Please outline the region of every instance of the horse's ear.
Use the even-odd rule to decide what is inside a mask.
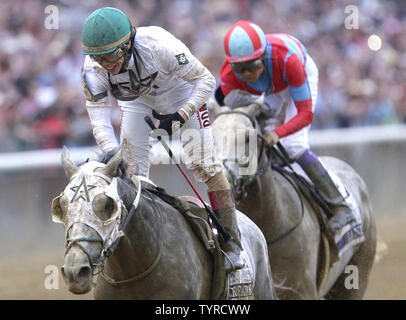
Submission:
[[[68,150],[66,146],[64,146],[63,149],[61,157],[61,162],[65,172],[69,179],[70,178],[71,178],[73,174],[75,174],[79,169],[73,162],[70,158],[70,155]]]
[[[217,117],[219,113],[227,111],[231,111],[231,108],[227,106],[219,106],[217,102],[211,97],[207,102],[206,104],[210,114],[212,114],[215,119]]]
[[[246,113],[251,116],[256,117],[261,113],[261,106],[257,103],[251,103],[251,104],[244,107],[238,108],[235,110],[241,111],[245,113]]]
[[[253,103],[249,105],[248,106],[248,113],[252,116],[257,117],[261,112],[261,105],[257,103]]]
[[[100,170],[106,175],[110,177],[114,177],[116,175],[117,169],[122,159],[122,148],[120,148],[116,153],[108,162],[105,167],[101,168]]]

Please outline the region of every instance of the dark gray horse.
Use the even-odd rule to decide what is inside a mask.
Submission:
[[[329,269],[326,257],[329,251],[325,251],[327,238],[322,233],[314,208],[307,198],[303,197],[294,183],[271,168],[269,159],[263,148],[263,141],[259,138],[262,133],[256,118],[260,111],[259,105],[253,104],[246,107],[232,110],[228,107],[208,106],[215,119],[212,125],[218,158],[224,162],[227,169],[227,174],[237,199],[237,208],[250,217],[262,230],[268,243],[269,257],[278,298],[285,299],[361,299],[365,293],[375,254],[376,244],[376,230],[366,186],[357,173],[346,163],[338,159],[330,157],[322,157],[324,164],[337,175],[349,190],[359,207],[365,236],[365,242],[351,248]],[[255,155],[250,160],[246,152],[238,153],[238,150],[249,150],[249,155]],[[243,139],[235,139],[237,131]],[[246,168],[255,165],[250,172]]]
[[[64,149],[62,156],[62,164],[70,181],[62,194],[53,200],[53,221],[64,224],[66,232],[66,248],[64,265],[61,269],[64,279],[72,293],[83,294],[92,290],[94,273],[103,266],[102,272],[98,274],[94,295],[95,299],[211,299],[213,268],[212,256],[197,237],[181,213],[151,191],[154,187],[148,179],[136,177],[132,180],[116,176],[117,169],[121,161],[121,152],[116,153],[106,164],[95,161],[90,161],[78,167],[70,160],[68,150]],[[267,256],[267,247],[263,235],[253,222],[239,212],[237,217],[242,231],[242,241],[252,264],[254,283],[253,293],[256,299],[274,299],[274,292],[272,278]],[[125,220],[132,205],[136,208],[131,218]],[[121,227],[125,221],[129,221],[123,231]],[[103,260],[104,255],[109,258]]]

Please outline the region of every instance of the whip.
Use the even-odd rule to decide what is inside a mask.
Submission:
[[[219,233],[226,242],[231,238],[230,234],[223,226],[218,219],[216,215],[211,208],[208,207],[192,183],[189,179],[184,171],[176,161],[174,162],[194,192],[201,202],[208,213]],[[163,146],[168,153],[171,159],[173,160],[173,154],[171,150],[164,140],[163,140],[161,136],[157,136],[158,141],[160,141]],[[151,128],[153,130],[157,129],[149,116],[145,116],[144,119]]]

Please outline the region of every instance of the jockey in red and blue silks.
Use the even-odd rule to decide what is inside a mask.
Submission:
[[[311,91],[307,77],[305,67],[307,55],[307,50],[298,40],[291,36],[283,34],[269,34],[265,36],[266,44],[264,55],[264,71],[256,82],[252,83],[246,82],[238,72],[234,72],[227,60],[224,64],[221,71],[221,79],[220,88],[225,97],[234,89],[238,89],[247,91],[253,94],[261,95],[264,91],[266,95],[278,93],[288,88],[291,96],[298,112],[296,117],[287,123],[276,128],[275,132],[282,138],[303,128],[310,124],[313,119]]]
[[[362,242],[364,237],[361,225],[355,218],[350,205],[337,187],[331,175],[317,156],[310,149],[308,141],[308,134],[313,118],[313,114],[317,99],[318,83],[318,69],[304,46],[298,39],[286,34],[265,34],[259,26],[249,21],[241,20],[233,25],[228,31],[224,40],[226,59],[221,70],[220,79],[220,84],[216,91],[215,97],[219,105],[226,105],[232,108],[242,107],[255,101],[260,101],[257,96],[262,95],[261,112],[265,120],[262,124],[266,141],[271,146],[280,141],[291,158],[295,160],[303,169],[331,207],[333,215],[329,220],[330,225],[334,233],[339,251],[343,250],[353,244]]]

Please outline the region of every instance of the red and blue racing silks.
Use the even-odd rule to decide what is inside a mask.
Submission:
[[[265,91],[266,95],[277,93],[289,87],[290,92],[298,112],[298,114],[288,122],[275,129],[275,130],[281,138],[297,131],[310,124],[313,120],[312,103],[311,93],[305,69],[307,51],[303,44],[298,40],[292,36],[285,34],[266,34],[267,43],[266,50],[265,66],[264,71],[258,80],[254,83],[246,83],[240,75],[232,70],[227,61],[225,61],[221,70],[221,79],[220,86],[222,93],[226,96],[234,89],[244,90],[254,94],[261,94]]]

